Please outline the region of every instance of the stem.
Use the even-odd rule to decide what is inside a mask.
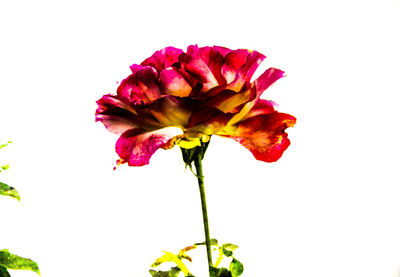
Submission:
[[[204,178],[202,170],[202,161],[201,163],[202,157],[199,156],[201,155],[196,155],[194,162],[196,169],[197,176],[199,187],[201,199],[202,209],[204,228],[207,253],[209,272],[209,273],[211,277],[212,263],[211,248],[211,244],[209,230],[208,217],[207,212],[206,199],[204,185]]]

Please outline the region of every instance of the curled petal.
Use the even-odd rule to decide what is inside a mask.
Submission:
[[[284,77],[285,72],[279,69],[275,68],[269,68],[261,75],[255,80],[255,86],[258,98],[269,86],[270,86],[275,82],[281,78]]]
[[[225,62],[222,68],[222,74],[228,83],[235,82],[230,86],[238,86],[245,81],[250,81],[252,76],[259,65],[265,58],[264,55],[256,51],[252,51],[244,49],[238,49],[227,54],[225,58]]]
[[[174,127],[169,127],[149,132],[142,129],[132,129],[125,132],[121,135],[116,144],[116,151],[123,161],[128,163],[131,166],[140,166],[148,164],[151,157],[159,148],[168,149],[174,147],[173,138],[183,134],[182,129]]]
[[[159,72],[166,68],[170,67],[176,63],[178,62],[178,58],[183,52],[183,50],[177,48],[171,47],[167,47],[155,52],[152,56],[143,61],[141,64],[145,66],[150,66],[154,68]],[[135,67],[135,65],[134,64],[131,68],[133,72]]]
[[[290,144],[290,142],[285,132],[285,128],[294,126],[297,119],[288,114],[275,112],[266,115],[262,114],[242,121],[236,125],[229,128],[223,129],[225,130],[218,135],[220,135],[232,138],[237,141],[250,150],[256,159],[267,162],[274,162],[279,159]]]
[[[191,93],[192,89],[192,87],[188,84],[184,78],[178,70],[174,68],[167,68],[160,72],[159,82],[164,92],[170,95],[179,96],[183,97],[187,96]]]

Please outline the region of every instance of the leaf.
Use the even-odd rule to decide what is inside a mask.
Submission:
[[[12,254],[7,250],[9,249],[2,249],[4,250],[0,250],[0,266],[1,266],[7,269],[18,270],[30,270],[40,275],[39,267],[38,267],[37,263],[33,261],[30,259],[25,258]]]
[[[0,149],[6,146],[11,143],[13,142],[9,141],[5,144],[0,145]]]
[[[212,267],[211,270],[211,277],[233,277],[231,273],[225,268],[220,268]]]
[[[238,246],[230,243],[225,243],[227,244],[223,244],[222,247],[223,254],[228,257],[232,256],[234,250],[238,248]]]
[[[11,277],[11,276],[7,270],[7,269],[1,266],[0,267],[0,277]]]
[[[9,167],[8,163],[7,165],[1,166],[0,167],[3,171],[8,169]],[[0,171],[1,173],[1,169]]]
[[[159,271],[151,270],[149,271],[152,276],[155,277],[177,277],[181,271],[178,267],[172,267],[171,270],[167,271]]]
[[[186,254],[187,251],[197,248],[197,246],[195,245],[191,246],[189,246],[182,249],[180,251],[178,255],[179,260],[180,259],[184,258],[191,262],[192,262],[192,261],[191,257]]]
[[[4,183],[0,182],[0,195],[9,196],[18,200],[19,202],[20,200],[20,196],[15,188],[11,187]]]
[[[178,267],[185,275],[186,276],[190,275],[190,273],[185,265],[178,256],[174,254],[169,252],[163,251],[165,254],[156,260],[151,266],[151,267],[155,267],[165,262],[174,262]]]
[[[210,244],[213,245],[218,246],[218,240],[216,239],[210,239]],[[200,242],[202,243],[196,243],[193,245],[203,245],[207,244],[204,242]]]
[[[229,269],[232,275],[232,277],[240,276],[243,273],[244,269],[243,264],[236,259],[234,257],[232,261],[230,264],[230,265]]]

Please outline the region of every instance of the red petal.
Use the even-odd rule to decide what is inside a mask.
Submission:
[[[121,135],[116,144],[116,151],[121,158],[125,161],[131,166],[140,166],[148,164],[151,157],[159,148],[169,148],[173,147],[172,139],[176,136],[180,135],[183,133],[181,129],[173,127],[169,128],[160,129],[155,131],[147,132],[142,129],[132,129],[127,131]]]
[[[277,107],[277,104],[274,102],[270,100],[260,99],[259,98],[253,107],[246,115],[243,120],[247,119],[248,118],[257,116],[263,114],[269,114],[275,112],[275,107]]]
[[[243,121],[227,130],[224,130],[224,134],[220,134],[223,136],[230,137],[239,142],[253,153],[254,157],[258,160],[269,162],[274,162],[279,159],[290,144],[290,142],[285,132],[285,128],[294,126],[297,119],[288,114],[275,112],[268,114],[264,114],[249,118]]]
[[[150,57],[141,63],[142,65],[149,66],[153,67],[159,72],[166,68],[171,67],[171,66],[179,61],[178,58],[183,52],[183,50],[177,48],[171,47],[167,47],[157,51]]]

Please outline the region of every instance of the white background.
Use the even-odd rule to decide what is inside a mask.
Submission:
[[[184,167],[178,147],[168,151],[159,150],[147,166],[135,168],[124,166],[113,172],[115,136],[94,120],[95,103],[103,94],[115,92],[118,83],[130,73],[129,65],[140,62],[165,45],[185,48],[191,44],[225,46],[234,49],[246,47],[268,55],[263,69],[273,66],[286,71],[287,77],[279,81],[262,96],[280,104],[279,110],[298,117],[298,124],[288,131],[292,144],[277,163],[269,164],[256,161],[251,153],[234,141],[213,137],[204,162],[204,169],[212,238],[240,245],[236,255],[245,265],[244,277],[400,277],[400,218],[399,141],[400,45],[399,41],[400,5],[399,0],[361,1],[348,0],[328,1],[168,1],[3,1],[0,6],[0,141],[12,140],[13,144],[0,151],[0,164],[10,163],[10,170],[0,174],[0,180],[16,187],[22,196],[21,202],[2,196],[0,203],[0,247],[39,262],[43,277],[97,276],[140,277],[148,276],[149,265],[165,250],[175,252],[182,247],[203,240],[201,212],[196,180]],[[26,271],[14,272],[12,276],[27,277],[36,275]],[[205,277],[207,273],[195,271],[197,277]]]

